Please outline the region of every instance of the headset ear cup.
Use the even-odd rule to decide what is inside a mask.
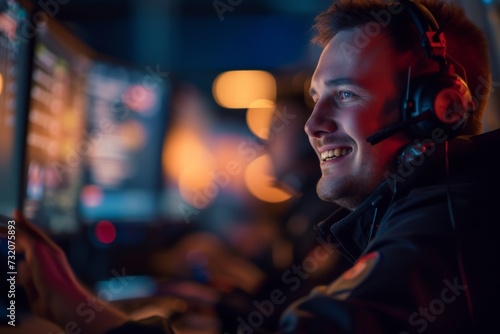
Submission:
[[[468,118],[474,107],[470,91],[463,79],[456,75],[444,75],[439,72],[421,76],[411,80],[410,89],[409,100],[405,102],[402,115],[403,121],[414,120],[420,118],[409,128],[413,135],[419,139],[429,139],[435,137],[434,131],[441,130],[450,138],[455,136],[465,127]]]

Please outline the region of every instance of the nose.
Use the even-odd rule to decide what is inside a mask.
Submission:
[[[311,114],[304,127],[305,131],[309,137],[314,137],[319,138],[323,135],[333,132],[338,128],[334,119],[334,110],[328,107],[328,103],[318,101],[315,106]]]

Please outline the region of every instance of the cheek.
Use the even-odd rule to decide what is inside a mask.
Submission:
[[[372,101],[369,105],[365,105],[350,111],[349,115],[346,115],[344,121],[346,132],[351,133],[349,134],[359,142],[362,137],[364,142],[366,142],[366,138],[388,127],[398,123],[401,117],[400,117],[398,105],[394,100],[389,100],[384,101]]]
[[[373,115],[353,118],[350,124],[349,134],[356,142],[358,153],[358,162],[363,169],[370,169],[373,171],[387,171],[392,169],[399,153],[404,146],[408,143],[408,139],[404,136],[398,135],[388,138],[374,145],[367,142],[367,138],[390,125],[394,124],[398,121],[390,119],[379,117],[373,117]]]
[[[367,138],[382,129],[381,118],[374,114],[371,110],[366,110],[368,111],[356,113],[352,113],[351,117],[347,119],[343,122],[345,132],[354,139],[358,142],[358,145],[364,144]]]

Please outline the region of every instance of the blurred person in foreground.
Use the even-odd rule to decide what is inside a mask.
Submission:
[[[498,283],[500,267],[495,244],[500,227],[497,208],[500,198],[499,130],[481,134],[481,120],[491,87],[491,79],[485,39],[480,30],[469,21],[461,9],[442,1],[370,1],[338,0],[316,19],[316,39],[324,48],[313,76],[310,93],[316,104],[305,127],[311,144],[317,153],[322,174],[317,186],[318,196],[343,207],[316,227],[325,240],[335,245],[354,264],[341,277],[289,306],[281,318],[280,333],[474,333],[497,332],[500,290]],[[80,303],[94,297],[81,288],[58,248],[18,217],[20,230],[24,231],[26,258],[22,276],[36,312],[63,327],[72,321],[85,333],[158,333],[171,332],[167,320],[149,319],[144,323],[130,322],[127,316],[108,305],[96,302],[100,310],[92,321],[86,322],[74,312]],[[258,327],[246,322],[239,328],[242,333],[256,332]],[[277,294],[270,297],[276,305],[284,300],[282,295]]]

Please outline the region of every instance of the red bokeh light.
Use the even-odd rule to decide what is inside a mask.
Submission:
[[[95,225],[95,235],[98,241],[104,244],[109,244],[113,242],[116,238],[116,229],[114,225],[110,222],[108,221],[101,221]]]

